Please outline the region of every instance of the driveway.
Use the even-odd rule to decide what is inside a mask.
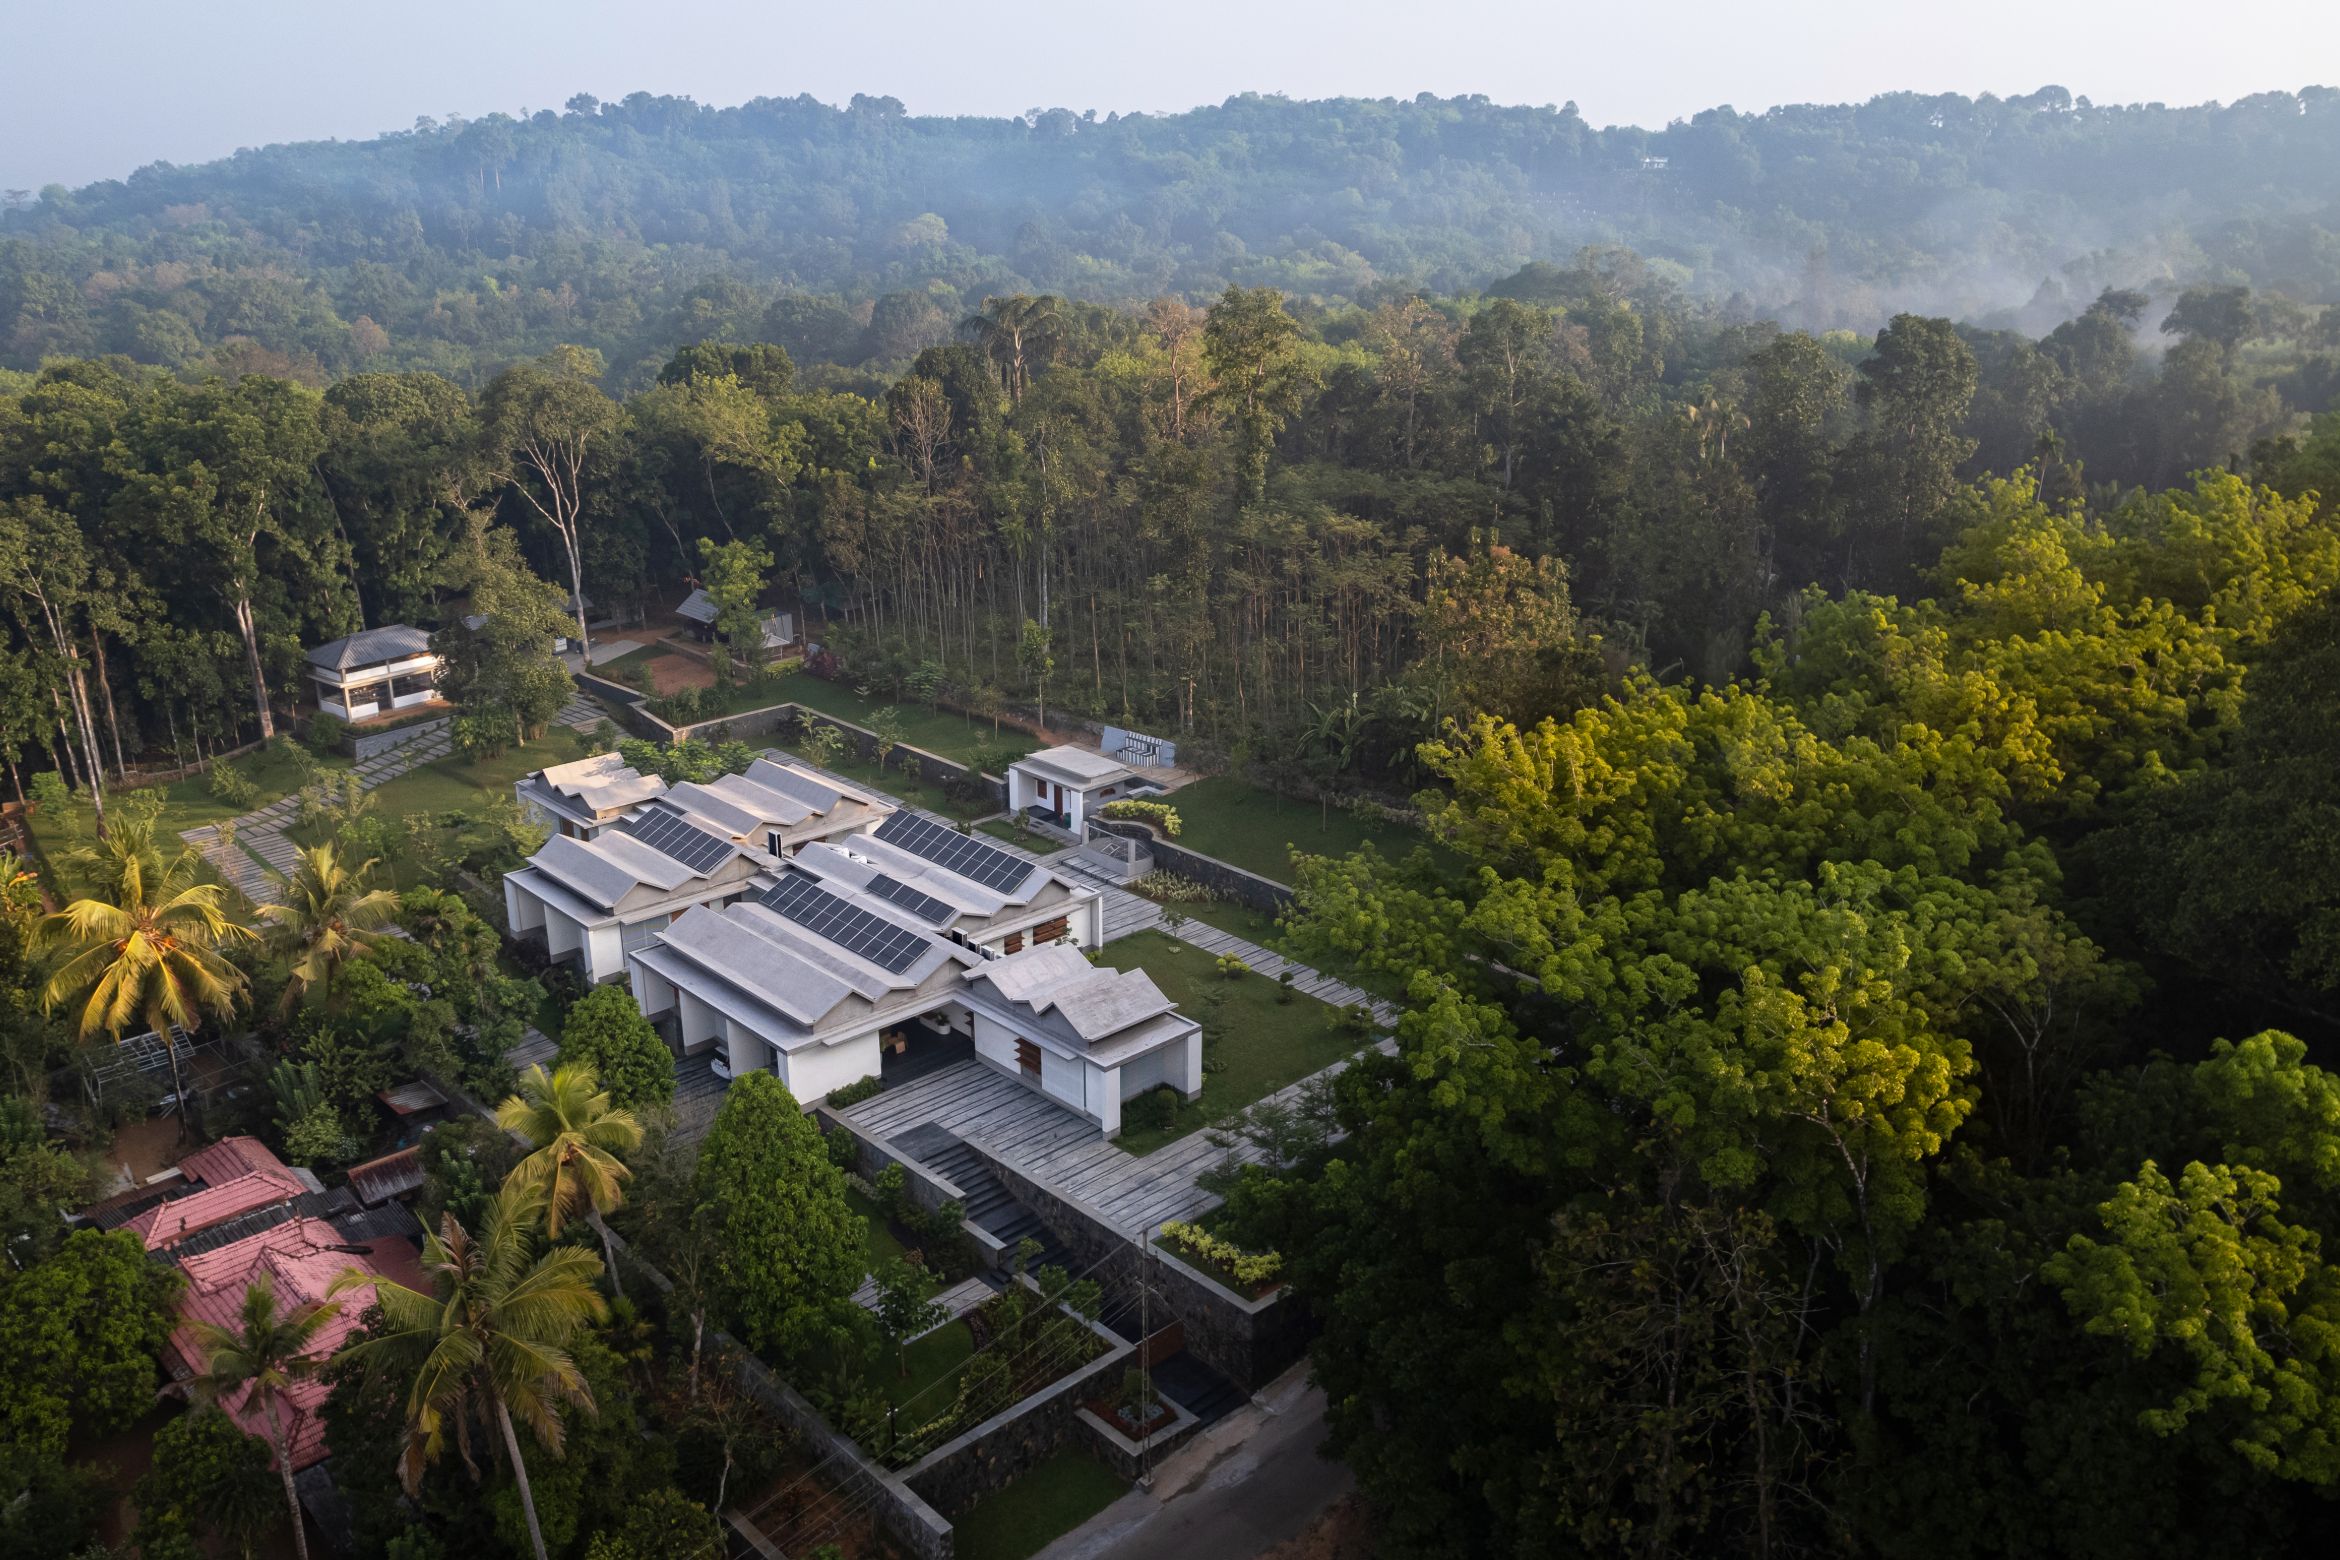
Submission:
[[[1151,1489],[1139,1488],[1040,1552],[1039,1560],[1245,1560],[1291,1538],[1355,1486],[1348,1468],[1317,1455],[1325,1433],[1322,1391],[1307,1382],[1304,1362],[1164,1462],[1155,1475]]]

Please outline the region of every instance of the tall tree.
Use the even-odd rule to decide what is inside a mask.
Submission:
[[[260,914],[273,924],[279,946],[291,955],[290,979],[283,999],[287,1010],[312,994],[330,1001],[332,977],[342,964],[372,947],[377,932],[394,922],[398,901],[393,889],[366,886],[378,861],[344,862],[336,845],[329,842],[299,850],[292,875],[285,879],[286,902],[261,906]]]
[[[1298,407],[1311,377],[1297,324],[1285,308],[1281,293],[1272,288],[1229,287],[1210,308],[1203,332],[1204,356],[1214,383],[1212,392],[1237,428],[1239,496],[1243,503],[1256,504],[1264,499],[1269,458],[1283,423]]]
[[[256,936],[226,914],[221,885],[195,881],[200,857],[189,847],[165,865],[158,852],[129,837],[113,846],[114,878],[43,919],[37,935],[41,945],[55,951],[59,959],[42,990],[42,1005],[52,1011],[77,1002],[76,1030],[84,1039],[101,1033],[118,1041],[142,1031],[160,1036],[169,1056],[183,1131],[190,1104],[180,1066],[178,1033],[198,1029],[206,1016],[230,1017],[247,981],[222,950]],[[116,832],[153,829],[152,814],[133,822],[118,819]]]
[[[618,410],[596,383],[603,368],[597,353],[566,346],[539,359],[507,369],[490,383],[481,400],[488,460],[503,482],[558,535],[568,565],[579,648],[590,665],[591,648],[584,587],[582,527],[587,462],[617,426]]]
[[[226,1407],[232,1400],[247,1408],[257,1399],[267,1426],[298,1556],[305,1560],[308,1553],[304,1519],[294,1481],[290,1448],[280,1407],[289,1409],[288,1388],[314,1375],[325,1361],[315,1353],[316,1335],[341,1307],[333,1300],[306,1302],[286,1310],[279,1307],[272,1274],[263,1273],[247,1287],[236,1323],[226,1326],[195,1317],[188,1326],[202,1360],[187,1387],[196,1400]]]
[[[555,1459],[563,1454],[565,1409],[595,1413],[594,1397],[570,1351],[586,1328],[609,1314],[595,1286],[602,1258],[582,1247],[534,1248],[535,1201],[510,1188],[491,1207],[483,1233],[476,1238],[449,1213],[425,1240],[422,1265],[433,1287],[429,1295],[354,1269],[336,1280],[332,1294],[369,1286],[383,1317],[381,1327],[343,1351],[342,1357],[394,1371],[409,1381],[401,1470],[410,1495],[419,1488],[423,1471],[446,1453],[450,1431],[469,1465],[472,1421],[484,1418],[499,1437],[513,1475],[536,1560],[549,1560],[515,1417]]]
[[[623,1203],[623,1184],[631,1172],[619,1155],[640,1146],[643,1127],[631,1112],[614,1105],[591,1066],[565,1062],[548,1075],[541,1065],[532,1066],[519,1078],[518,1091],[497,1107],[497,1125],[527,1141],[533,1151],[516,1167],[510,1183],[538,1201],[549,1236],[557,1239],[565,1222],[586,1209],[604,1216]],[[618,1281],[613,1249],[608,1270],[614,1288]]]

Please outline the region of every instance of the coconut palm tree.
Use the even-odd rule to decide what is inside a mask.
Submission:
[[[379,860],[372,858],[352,866],[341,859],[334,843],[325,843],[299,851],[294,870],[285,880],[287,903],[262,906],[260,913],[273,923],[277,943],[293,956],[283,1003],[288,1012],[312,992],[329,998],[331,978],[346,960],[370,948],[379,930],[390,923],[398,906],[398,896],[391,889],[365,886]]]
[[[565,1409],[597,1412],[589,1385],[568,1350],[582,1328],[609,1315],[596,1286],[602,1259],[588,1249],[566,1245],[537,1251],[534,1238],[535,1203],[509,1182],[487,1213],[483,1233],[475,1239],[452,1213],[443,1215],[440,1232],[426,1237],[422,1266],[433,1282],[431,1295],[355,1270],[337,1278],[333,1291],[369,1285],[382,1314],[380,1329],[342,1352],[373,1367],[397,1370],[410,1379],[400,1473],[410,1495],[418,1490],[424,1470],[444,1455],[451,1430],[466,1467],[477,1478],[470,1433],[475,1415],[493,1424],[510,1463],[537,1560],[548,1558],[514,1418],[528,1425],[539,1443],[557,1459],[563,1452]]]
[[[312,1376],[325,1362],[312,1352],[316,1333],[340,1310],[337,1300],[310,1302],[280,1311],[271,1274],[264,1273],[246,1289],[239,1322],[232,1328],[197,1319],[187,1324],[204,1362],[200,1373],[187,1381],[188,1390],[197,1400],[226,1406],[224,1400],[243,1390],[247,1406],[256,1399],[262,1409],[283,1487],[298,1556],[307,1560],[306,1537],[291,1464],[291,1449],[278,1406],[294,1383]]]
[[[535,1150],[515,1168],[510,1179],[542,1208],[548,1236],[558,1238],[564,1222],[586,1207],[605,1216],[623,1203],[623,1183],[632,1173],[616,1154],[639,1146],[644,1130],[632,1112],[614,1106],[592,1067],[581,1064],[563,1065],[549,1075],[539,1063],[518,1079],[518,1091],[497,1107],[497,1125],[522,1137]],[[603,1237],[613,1289],[620,1283],[605,1227]]]
[[[152,1032],[165,1044],[184,1127],[186,1098],[177,1043],[178,1032],[195,1030],[205,1015],[230,1016],[247,981],[224,956],[221,949],[256,937],[252,930],[227,916],[220,885],[195,881],[199,854],[188,848],[166,864],[152,844],[152,820],[119,817],[105,841],[82,855],[91,868],[89,892],[39,921],[35,941],[58,959],[40,993],[44,1009],[53,1012],[77,1001],[76,1034],[83,1039],[102,1033],[120,1042],[127,1035]]]

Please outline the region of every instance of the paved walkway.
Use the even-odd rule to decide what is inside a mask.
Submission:
[[[221,875],[256,905],[273,900],[278,881],[291,873],[298,851],[287,833],[300,815],[301,797],[297,791],[232,821],[233,845],[223,841],[217,825],[182,831],[181,838],[199,849]],[[447,757],[452,751],[451,717],[396,748],[354,764],[361,788],[368,791],[421,765]],[[602,709],[575,694],[555,718],[555,723],[569,729],[589,730],[606,717]]]

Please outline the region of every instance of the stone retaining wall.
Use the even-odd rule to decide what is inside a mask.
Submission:
[[[866,1500],[879,1526],[915,1560],[954,1560],[954,1536],[951,1524],[906,1481],[869,1458],[857,1443],[830,1426],[817,1409],[740,1344],[722,1332],[714,1332],[710,1344],[730,1352],[738,1361],[741,1387],[803,1439],[827,1467],[830,1480],[843,1486],[855,1500]],[[635,1273],[666,1294],[673,1285],[659,1269],[634,1257],[623,1238],[608,1230],[596,1214],[589,1219]]]
[[[1194,881],[1244,906],[1280,916],[1294,898],[1292,887],[1164,839],[1142,824],[1122,819],[1099,819],[1094,827],[1148,842],[1155,869]],[[1175,806],[1176,792],[1169,797]]]
[[[1162,1404],[1174,1411],[1172,1423],[1150,1434],[1142,1443],[1132,1439],[1116,1425],[1083,1406],[1076,1410],[1076,1421],[1090,1432],[1094,1452],[1123,1479],[1134,1483],[1195,1435],[1202,1426],[1198,1417],[1182,1406],[1163,1397]]]
[[[1209,1276],[1149,1244],[1141,1247],[1085,1203],[1053,1192],[989,1154],[982,1155],[1006,1188],[1041,1220],[1074,1256],[1071,1265],[1096,1278],[1114,1303],[1134,1303],[1141,1283],[1151,1287],[1157,1304],[1183,1324],[1186,1347],[1208,1365],[1247,1391],[1257,1391],[1304,1356],[1314,1328],[1305,1311],[1282,1288],[1258,1300],[1239,1296]]]
[[[1098,1323],[1083,1322],[1109,1346],[1105,1353],[1049,1386],[974,1427],[928,1454],[902,1475],[903,1481],[932,1507],[955,1516],[1053,1455],[1078,1429],[1081,1401],[1116,1390],[1135,1350]]]

